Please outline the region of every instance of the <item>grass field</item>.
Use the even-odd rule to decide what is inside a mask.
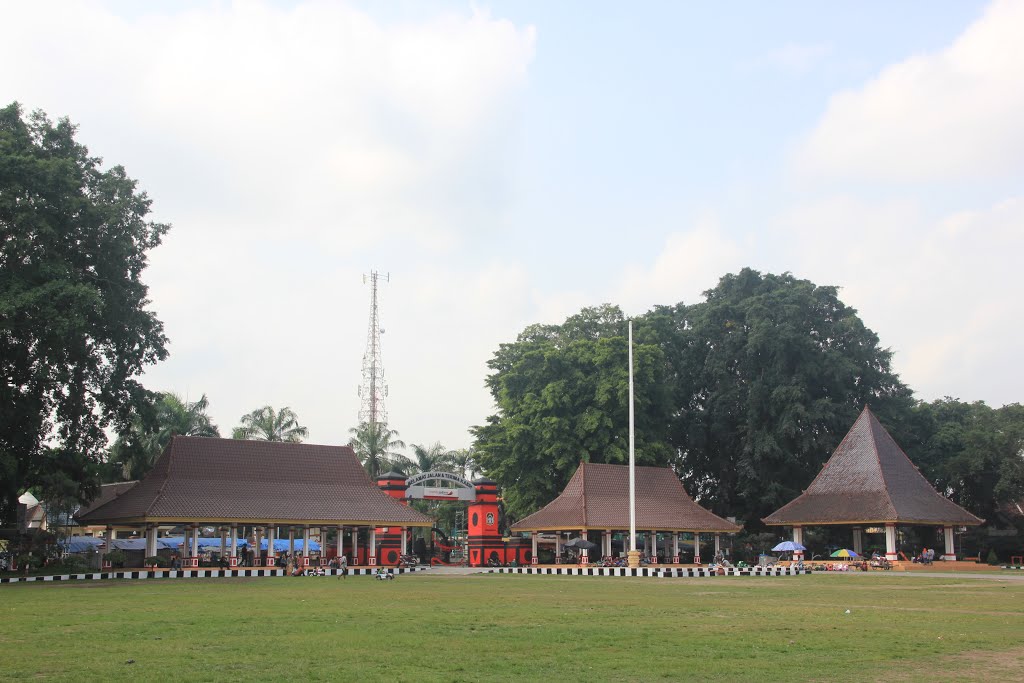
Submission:
[[[403,576],[391,583],[361,577],[180,580],[0,585],[0,675],[5,680],[335,680],[448,681],[471,680],[560,680],[623,681],[676,680],[779,681],[863,679],[934,680],[1024,680],[1024,581],[873,575],[781,577],[722,577],[707,579],[641,579],[478,575],[465,577]]]

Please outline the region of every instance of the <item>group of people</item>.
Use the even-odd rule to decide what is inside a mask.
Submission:
[[[932,564],[935,556],[935,550],[926,547],[922,549],[921,553],[913,558],[911,562],[925,564]]]

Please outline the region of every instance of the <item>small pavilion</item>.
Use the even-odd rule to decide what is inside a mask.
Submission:
[[[532,540],[532,563],[538,564],[538,533],[556,532],[555,558],[560,563],[561,549],[561,531],[577,531],[584,539],[591,530],[601,532],[601,553],[606,556],[612,554],[612,535],[616,532],[628,532],[630,527],[629,492],[629,467],[621,465],[584,463],[578,468],[560,495],[545,507],[512,525],[512,532],[530,532]],[[648,553],[656,558],[658,533],[671,535],[671,563],[679,564],[679,534],[689,532],[694,535],[694,563],[700,564],[700,533],[714,534],[715,555],[720,551],[720,534],[739,532],[740,527],[699,506],[686,492],[677,476],[670,468],[635,467],[636,528],[648,534]],[[588,553],[583,549],[580,559],[587,562]]]
[[[870,410],[865,407],[853,426],[810,485],[800,496],[762,520],[768,526],[792,526],[794,542],[803,544],[803,527],[821,525],[851,525],[853,529],[853,551],[863,553],[862,534],[864,526],[885,527],[886,559],[897,561],[896,530],[897,525],[924,525],[941,526],[944,530],[945,551],[942,560],[955,561],[954,527],[981,525],[983,521],[938,493],[919,471]]]
[[[255,526],[255,548],[260,548],[262,538],[267,538],[266,566],[274,566],[273,541],[284,526],[293,548],[297,528],[303,534],[301,565],[309,565],[310,529],[321,529],[323,542],[328,528],[337,528],[336,553],[346,555],[345,534],[352,532],[348,553],[354,564],[364,561],[371,566],[377,564],[377,528],[401,529],[401,553],[405,553],[408,528],[432,526],[431,519],[390,496],[372,482],[350,447],[180,436],[175,436],[152,468],[141,480],[99,505],[92,506],[77,517],[81,525],[105,525],[106,547],[111,548],[115,528],[143,531],[146,541],[146,556],[156,556],[159,530],[184,526],[183,561],[184,567],[198,567],[200,528],[209,525],[228,529],[231,541],[226,544],[231,567],[238,564],[239,527]],[[358,529],[368,528],[369,545],[360,549]],[[263,565],[264,558],[256,557],[256,565]]]

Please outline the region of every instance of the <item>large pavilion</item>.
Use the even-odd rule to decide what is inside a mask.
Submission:
[[[601,532],[601,553],[606,556],[612,554],[612,535],[616,532],[626,532],[630,529],[629,490],[629,467],[620,465],[581,463],[561,494],[553,501],[540,510],[512,525],[512,532],[530,532],[532,540],[532,563],[538,563],[538,533],[555,532],[555,562],[561,562],[561,531],[579,532],[584,539],[590,531]],[[659,533],[671,535],[671,563],[679,564],[679,533],[691,532],[694,536],[694,563],[700,564],[700,533],[714,534],[715,553],[720,552],[720,533],[738,533],[740,527],[697,505],[684,489],[677,475],[669,468],[635,467],[636,514],[636,528],[648,534],[648,554],[656,557],[658,553],[657,539]],[[588,553],[584,549],[580,559],[586,562]]]
[[[980,525],[984,521],[937,493],[870,410],[866,406],[851,429],[810,485],[800,496],[762,520],[768,526],[792,526],[794,542],[802,544],[804,526],[851,525],[853,529],[853,550],[862,554],[862,532],[865,527],[885,527],[886,559],[897,561],[896,525],[920,525],[941,526],[944,530],[945,551],[941,559],[951,561],[956,559],[954,548],[954,527]]]
[[[183,566],[198,567],[200,527],[212,526],[226,528],[231,533],[228,548],[231,567],[238,564],[239,527],[255,526],[255,546],[258,550],[264,534],[271,549],[280,527],[286,527],[293,546],[297,528],[303,536],[301,564],[309,564],[310,529],[337,528],[336,553],[346,555],[345,531],[352,532],[348,553],[355,563],[363,559],[371,566],[376,564],[377,528],[401,528],[401,553],[405,553],[408,527],[431,527],[431,519],[380,490],[371,480],[350,447],[175,436],[147,475],[140,481],[100,505],[92,507],[78,516],[81,525],[105,525],[108,549],[115,528],[144,530],[147,557],[156,555],[158,532],[184,526]],[[368,528],[368,545],[360,549],[358,529]],[[267,567],[275,564],[273,551],[265,557]],[[264,558],[258,557],[254,561],[260,566]]]

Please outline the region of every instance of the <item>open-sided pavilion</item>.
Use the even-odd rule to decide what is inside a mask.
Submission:
[[[896,530],[898,525],[925,525],[942,527],[944,531],[945,551],[941,559],[951,561],[956,559],[954,548],[954,527],[980,525],[983,521],[938,493],[919,471],[870,410],[865,407],[853,426],[808,488],[797,498],[762,520],[768,526],[792,526],[794,542],[803,544],[803,527],[825,525],[848,525],[853,527],[853,550],[862,554],[862,530],[867,527],[885,527],[886,559],[897,561]]]
[[[350,447],[195,437],[175,436],[150,471],[134,485],[109,500],[79,515],[80,525],[105,525],[108,549],[115,527],[143,530],[146,540],[146,556],[156,556],[158,530],[184,526],[186,542],[182,544],[184,567],[198,567],[200,527],[226,527],[230,533],[229,553],[231,567],[238,565],[238,529],[247,525],[255,528],[255,547],[259,549],[264,533],[271,549],[281,527],[287,527],[290,540],[299,528],[303,536],[301,565],[309,564],[310,528],[337,528],[336,553],[346,555],[345,532],[352,533],[348,553],[355,563],[362,557],[371,566],[376,564],[376,528],[402,528],[402,553],[406,553],[406,529],[433,525],[428,517],[386,494],[372,482]],[[359,528],[369,529],[367,547],[359,548]],[[274,552],[267,552],[265,565],[274,566]],[[264,558],[256,557],[257,566],[263,564]]]
[[[532,563],[538,563],[538,534],[556,532],[555,558],[559,563],[561,554],[561,531],[577,531],[585,538],[590,531],[601,532],[601,551],[603,555],[612,555],[612,537],[615,532],[628,533],[630,527],[629,492],[629,470],[627,466],[607,464],[581,463],[561,494],[545,507],[512,525],[512,532],[530,532],[532,540]],[[657,557],[657,539],[659,533],[671,535],[671,563],[679,564],[679,534],[688,532],[694,534],[694,563],[700,564],[700,534],[714,534],[715,554],[720,551],[720,534],[738,532],[740,527],[699,506],[686,492],[676,474],[669,468],[635,467],[636,529],[648,533],[648,553]],[[581,562],[589,558],[585,549],[581,554]]]

